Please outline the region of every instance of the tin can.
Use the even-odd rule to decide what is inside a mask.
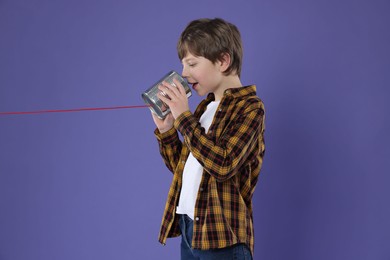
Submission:
[[[176,71],[171,71],[163,77],[143,93],[142,92],[142,97],[144,101],[149,107],[152,112],[157,115],[158,118],[163,119],[171,112],[168,106],[162,101],[158,98],[157,94],[160,93],[165,96],[167,96],[167,94],[158,88],[162,83],[164,81],[173,86],[175,86],[173,79],[177,79],[183,86],[186,92],[187,97],[190,97],[192,94],[191,90],[186,80],[183,79]]]

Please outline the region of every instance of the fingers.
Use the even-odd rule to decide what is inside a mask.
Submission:
[[[171,98],[166,96],[161,93],[158,93],[158,98],[164,103],[168,105],[168,107],[170,107],[172,99]],[[163,106],[165,106],[164,104]]]
[[[173,84],[170,84],[164,81],[159,87],[159,88],[163,93],[164,91],[163,95],[164,97],[164,93],[172,100],[180,97],[181,96],[185,95],[185,91],[183,86],[182,85],[177,79],[173,79]]]
[[[158,98],[169,107],[172,113],[174,119],[175,119],[182,113],[188,110],[189,110],[188,103],[188,98],[185,92],[185,90],[181,83],[177,80],[174,79],[174,83],[175,85],[164,82],[158,87],[161,92],[158,93]]]
[[[175,83],[176,88],[181,95],[186,95],[185,89],[184,88],[180,81],[175,78],[173,80],[174,85]]]

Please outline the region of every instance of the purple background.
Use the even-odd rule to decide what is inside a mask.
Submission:
[[[327,259],[390,260],[390,198],[389,132],[390,34],[389,1],[371,0],[337,1],[333,0],[193,1],[184,1],[0,0],[0,112],[143,104],[139,94],[169,70],[181,70],[175,47],[178,36],[190,20],[202,17],[222,17],[236,24],[241,30],[244,43],[244,57],[242,79],[244,84],[257,83],[259,96],[264,100],[267,112],[266,153],[264,165],[254,198],[254,213],[256,237],[255,259],[323,260]],[[171,239],[165,247],[156,242],[171,175],[161,161],[153,132],[154,126],[148,109],[122,110],[32,115],[0,116],[0,260],[157,259],[179,259],[179,239]],[[192,111],[200,100],[197,96],[190,99]]]

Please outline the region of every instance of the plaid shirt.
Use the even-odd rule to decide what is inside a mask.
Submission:
[[[155,134],[159,144],[160,152],[168,169],[173,172],[173,180],[169,191],[161,226],[159,241],[165,245],[167,237],[175,237],[180,235],[178,218],[175,213],[181,190],[183,169],[190,151],[204,168],[202,178],[196,200],[193,231],[192,247],[203,250],[221,248],[240,243],[248,244],[253,256],[254,246],[254,235],[252,211],[252,198],[261,168],[265,149],[264,138],[264,129],[265,112],[263,103],[256,95],[256,86],[251,86],[236,88],[226,90],[217,110],[207,135],[199,123],[199,119],[209,103],[214,100],[214,95],[210,94],[199,105],[193,115],[189,110],[180,115],[174,122],[174,128],[162,134],[156,129]],[[178,130],[183,137],[183,142],[179,139]]]

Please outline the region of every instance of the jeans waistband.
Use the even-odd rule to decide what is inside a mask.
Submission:
[[[186,225],[194,223],[193,222],[193,220],[186,214],[180,214],[180,218],[184,221]]]

